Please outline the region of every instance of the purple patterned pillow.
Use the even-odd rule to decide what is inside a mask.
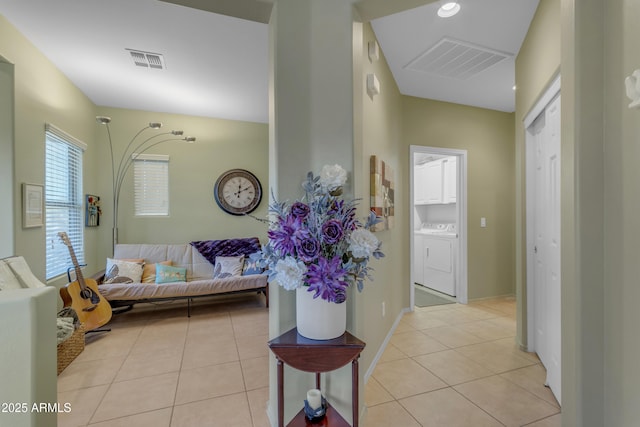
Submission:
[[[253,237],[249,238],[228,239],[218,240],[214,240],[196,241],[189,243],[205,258],[213,265],[215,265],[215,260],[217,256],[231,256],[248,255],[261,250],[260,242],[257,237]]]

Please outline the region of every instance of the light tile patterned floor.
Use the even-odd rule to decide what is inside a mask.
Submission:
[[[420,426],[425,427],[492,427],[497,426],[560,427],[560,408],[552,393],[544,385],[546,372],[536,355],[519,351],[516,345],[515,302],[514,298],[498,298],[464,305],[455,304],[418,308],[403,317],[365,388],[365,402],[368,408],[363,422],[366,427]]]
[[[268,397],[268,350],[267,345],[268,313],[262,296],[237,296],[195,303],[191,318],[186,317],[186,306],[178,302],[158,306],[140,305],[130,312],[114,316],[109,333],[88,335],[86,349],[58,378],[58,402],[71,402],[72,412],[58,414],[59,427],[99,426],[104,427],[268,427],[266,404]],[[545,371],[536,356],[519,351],[515,345],[515,302],[510,297],[468,304],[419,308],[404,316],[365,389],[366,414],[361,424],[365,427],[428,427],[507,426],[560,427],[560,410],[551,392],[543,386]]]
[[[192,317],[188,319],[185,304],[181,302],[136,306],[132,311],[114,316],[110,325],[112,332],[88,335],[85,350],[58,376],[58,398],[60,402],[71,402],[72,412],[58,415],[58,427],[98,426],[103,427],[204,427],[212,426],[236,427],[264,427],[269,425],[266,413],[266,403],[268,399],[268,311],[264,306],[264,296],[243,295],[195,302],[192,307]]]

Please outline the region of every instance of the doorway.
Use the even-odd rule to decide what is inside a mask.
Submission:
[[[453,295],[457,302],[466,304],[468,299],[467,280],[467,151],[463,150],[411,145],[410,150],[410,242],[410,309],[414,309],[416,298],[414,284],[420,283],[422,274],[430,271],[437,276],[443,287],[433,286],[436,290],[443,290],[448,295]],[[434,177],[434,170],[439,170],[435,175],[443,177],[442,185],[438,185],[436,190],[424,187],[426,180]],[[443,227],[442,233],[435,232],[432,236],[426,237],[420,231],[430,227]],[[434,250],[439,250],[438,254],[433,253],[432,260],[429,260],[429,243],[425,246],[422,242],[424,237],[433,242]],[[442,162],[441,169],[428,167],[431,162]],[[446,262],[442,262],[442,248],[447,249]],[[447,174],[450,182],[455,182],[455,188],[447,188]]]
[[[560,78],[558,77],[525,119],[524,124],[526,131],[526,183],[527,205],[526,216],[527,242],[527,282],[528,350],[536,352],[547,371],[547,383],[559,403],[561,403],[561,296],[560,181],[560,132],[561,128],[560,115]]]

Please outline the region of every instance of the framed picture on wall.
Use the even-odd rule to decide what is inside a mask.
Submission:
[[[89,194],[86,194],[85,199],[86,210],[85,211],[85,227],[96,227],[100,225],[100,217],[101,213],[100,202],[100,198],[101,197]]]
[[[23,228],[43,227],[44,217],[44,185],[23,183],[22,186],[23,212]]]
[[[394,225],[394,204],[395,192],[394,173],[389,163],[381,160],[378,156],[372,155],[370,159],[370,197],[371,209],[383,220],[375,225],[373,231],[380,231],[392,229]]]

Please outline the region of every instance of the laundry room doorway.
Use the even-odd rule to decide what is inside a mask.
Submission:
[[[416,306],[416,293],[422,290],[445,299],[466,304],[468,299],[467,280],[467,151],[463,150],[411,145],[410,150],[410,223],[411,227],[410,240],[410,308]]]

